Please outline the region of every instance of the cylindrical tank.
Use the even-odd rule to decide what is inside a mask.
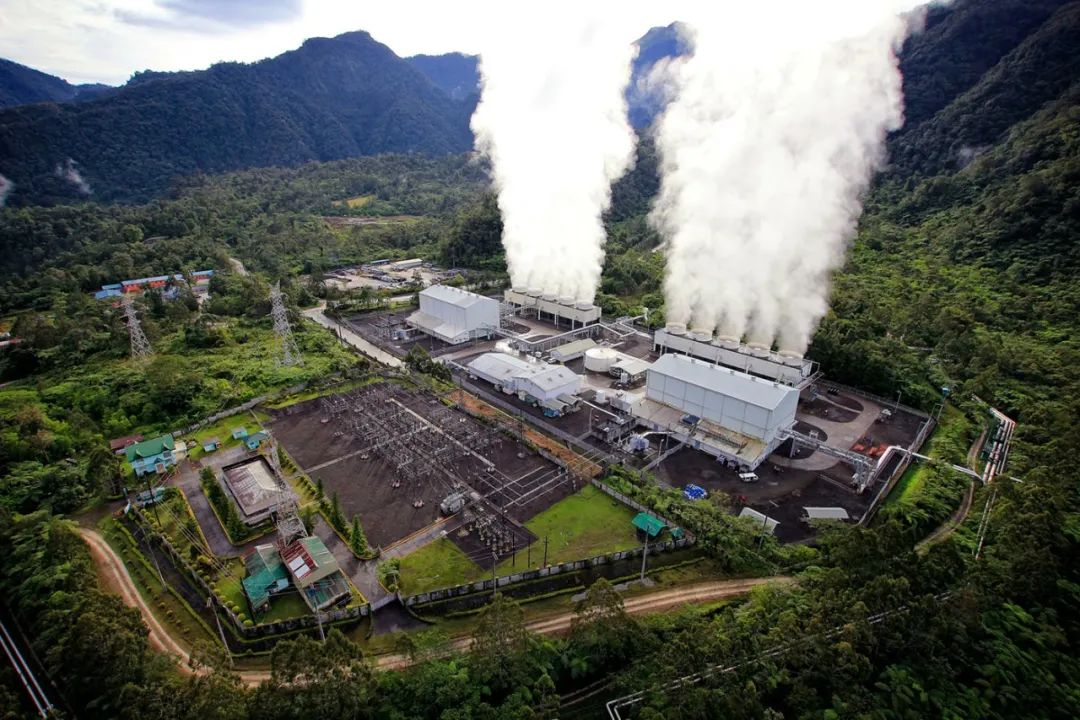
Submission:
[[[598,347],[586,350],[585,354],[584,365],[585,369],[592,372],[603,373],[607,373],[610,368],[617,360],[617,353],[610,348]]]
[[[541,295],[541,299],[546,302],[550,302],[554,303],[558,301],[558,296],[553,293],[544,293]]]
[[[608,401],[608,397],[606,391],[597,391],[594,398],[594,403],[598,405],[606,405]]]
[[[576,309],[582,311],[589,311],[593,310],[594,306],[590,301],[578,299],[575,304]]]
[[[511,291],[517,294],[522,295],[527,294],[528,290],[526,286],[514,286]]]
[[[737,349],[739,345],[739,339],[731,335],[717,335],[712,342],[713,344],[726,349],[733,350]]]
[[[566,295],[562,296],[559,296],[558,301],[559,304],[564,306],[573,307],[575,300],[573,296]]]
[[[542,293],[541,289],[537,287],[531,287],[527,289],[526,294],[531,297],[540,297]]]
[[[687,331],[685,323],[670,322],[665,327],[666,332],[672,335],[685,336]]]
[[[770,350],[768,345],[761,343],[749,343],[747,346],[750,354],[755,357],[764,358],[769,356]]]
[[[804,358],[803,354],[793,350],[782,350],[777,354],[782,358],[782,362],[786,365],[794,367],[800,367]]]

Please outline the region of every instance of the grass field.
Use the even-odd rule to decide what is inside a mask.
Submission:
[[[939,445],[943,443],[943,439],[963,433],[967,430],[970,422],[961,411],[952,405],[946,404],[941,415],[939,424],[935,429],[921,451],[922,454],[935,458],[940,456]],[[899,504],[911,501],[918,496],[931,474],[931,468],[922,462],[913,462],[886,499],[885,506]]]
[[[220,448],[226,448],[238,446],[242,441],[233,439],[231,434],[233,429],[242,427],[246,429],[250,435],[260,430],[260,423],[264,423],[270,418],[266,414],[255,411],[249,411],[230,416],[202,428],[192,433],[185,434],[182,440],[195,439],[195,446],[189,448],[188,455],[189,459],[199,459],[205,455],[202,447],[203,443],[213,438],[217,438],[220,442]]]
[[[499,576],[542,566],[544,557],[544,538],[548,540],[548,564],[555,564],[636,547],[638,543],[631,521],[635,513],[589,484],[576,494],[568,497],[532,518],[524,525],[539,538],[529,549],[519,550],[515,560],[506,559],[495,568]],[[450,540],[441,539],[402,559],[401,568],[401,583],[404,593],[412,594],[482,579],[490,574],[475,564]]]
[[[337,206],[346,206],[351,209],[355,209],[360,208],[368,204],[373,200],[375,196],[370,194],[366,195],[357,196],[343,200],[337,200],[332,202],[332,205]]]

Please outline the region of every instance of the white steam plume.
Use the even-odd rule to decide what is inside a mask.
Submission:
[[[3,208],[6,204],[6,200],[15,187],[14,183],[6,177],[0,174],[0,208]]]
[[[570,12],[556,12],[546,4],[533,9],[515,3],[481,52],[482,95],[472,120],[478,150],[490,158],[504,226],[503,237],[512,284],[589,301],[594,299],[601,272],[605,234],[601,216],[610,203],[610,185],[633,164],[634,135],[628,123],[624,92],[629,80],[635,33],[610,10],[581,3]]]
[[[54,174],[58,177],[63,179],[74,185],[78,192],[84,195],[90,195],[92,190],[89,184],[82,176],[78,168],[78,163],[71,158],[67,158],[64,163],[58,163],[54,169]]]
[[[912,0],[823,0],[819,2],[763,0],[739,6],[739,18],[730,17],[723,4],[702,3],[687,9],[693,54],[674,67],[675,97],[658,125],[657,140],[661,155],[662,188],[651,218],[669,242],[665,290],[667,319],[690,326],[803,352],[827,307],[830,274],[841,264],[861,211],[861,197],[883,159],[884,135],[902,124],[902,86],[895,53],[916,21],[905,15],[921,4]]]

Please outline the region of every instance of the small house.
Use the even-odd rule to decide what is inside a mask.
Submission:
[[[126,436],[113,439],[109,441],[110,449],[115,455],[123,455],[127,447],[143,440],[144,436],[141,434],[133,434],[135,435]]]
[[[658,518],[650,514],[643,512],[639,512],[631,522],[636,527],[638,531],[643,533],[650,539],[656,539],[667,525]]]
[[[336,559],[320,538],[315,536],[298,539],[281,551],[281,557],[302,597],[312,611],[316,612],[348,599],[351,594],[349,584]]]
[[[162,474],[177,463],[174,454],[175,443],[172,436],[167,434],[159,437],[141,441],[128,446],[124,450],[126,459],[138,478],[150,472]]]
[[[247,574],[242,581],[244,591],[254,612],[260,612],[268,608],[271,596],[287,589],[290,583],[289,574],[274,544],[257,545],[244,561]]]
[[[203,442],[202,447],[204,453],[211,453],[217,451],[221,446],[220,441],[216,436]]]
[[[249,450],[257,450],[263,442],[269,438],[269,434],[264,431],[258,431],[246,437],[244,441]]]
[[[240,428],[235,428],[231,431],[231,435],[232,439],[237,440],[242,440],[248,437],[248,433],[245,427],[238,427]]]

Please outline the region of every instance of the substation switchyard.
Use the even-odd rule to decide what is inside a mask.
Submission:
[[[499,405],[528,423],[612,462],[654,473],[660,482],[679,488],[693,486],[730,495],[737,511],[761,515],[781,540],[795,540],[811,534],[811,522],[826,517],[864,518],[902,457],[884,452],[891,446],[908,448],[923,442],[933,423],[925,413],[827,382],[815,363],[796,352],[780,350],[672,323],[649,334],[636,318],[604,319],[595,304],[530,288],[510,288],[499,299],[436,286],[421,294],[421,312],[359,316],[349,321],[353,329],[400,356],[417,343],[450,368],[463,388]]]

